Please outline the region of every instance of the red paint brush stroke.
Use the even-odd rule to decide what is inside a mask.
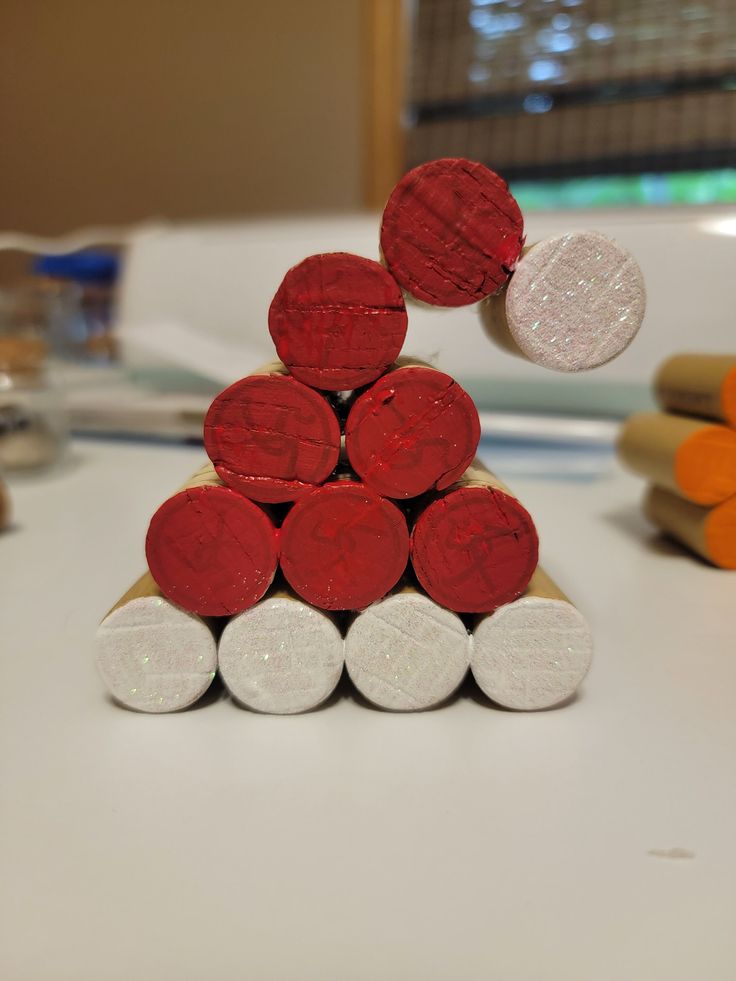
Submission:
[[[146,540],[146,555],[150,571],[163,593],[182,608],[204,616],[232,615],[245,610],[261,599],[274,577],[278,560],[278,537],[270,518],[260,507],[229,488],[218,486],[202,486],[181,491],[170,498],[157,510],[151,521]]]
[[[462,475],[474,458],[480,437],[480,425],[477,410],[470,396],[448,375],[434,369],[420,366],[407,366],[388,373],[356,400],[349,414],[346,425],[346,449],[353,469],[376,492],[391,498],[410,498],[434,488],[444,489]]]
[[[517,203],[503,179],[482,164],[453,158],[431,161],[408,172],[394,189],[384,210],[381,232],[381,249],[389,269],[401,287],[417,299],[433,305],[451,307],[474,303],[498,291],[504,284],[518,261],[524,241],[522,216]]]
[[[204,426],[205,449],[221,479],[232,488],[253,500],[269,503],[293,501],[314,489],[328,478],[336,465],[340,450],[340,427],[336,414],[324,396],[289,376],[277,374],[251,376],[236,382],[215,398],[206,415]]]
[[[358,610],[383,597],[396,583],[404,572],[408,561],[409,537],[405,518],[396,506],[360,483],[349,481],[340,481],[324,485],[296,503],[285,519],[281,531],[281,565],[283,573],[294,590],[312,605],[329,610]]]
[[[349,253],[332,253],[309,257],[288,271],[270,306],[268,318],[270,333],[280,358],[299,381],[316,388],[333,391],[350,390],[373,382],[395,361],[403,345],[407,328],[407,316],[401,291],[392,276],[376,262]]]
[[[468,613],[488,612],[519,597],[525,590],[538,562],[538,538],[531,516],[514,498],[496,489],[474,486],[451,491],[428,506],[416,521],[411,537],[411,559],[418,581],[436,602],[454,611]]]

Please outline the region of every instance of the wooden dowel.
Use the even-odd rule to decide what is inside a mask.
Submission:
[[[471,670],[476,681],[485,694],[495,702],[508,708],[531,711],[551,707],[565,700],[575,692],[589,670],[593,651],[592,635],[586,620],[544,571],[538,567],[522,597],[477,620],[474,627],[471,654]]]
[[[631,342],[641,326],[646,306],[646,294],[641,270],[632,255],[614,241],[596,232],[574,232],[535,243],[521,258],[505,290],[490,298],[480,306],[481,317],[490,336],[505,349],[546,368],[568,372],[587,370],[602,365],[619,355]]]
[[[736,493],[736,431],[697,419],[665,413],[637,413],[626,421],[620,434],[617,446],[618,456],[626,466],[652,483],[670,490],[698,504],[711,505],[719,503]]]
[[[725,569],[736,569],[736,496],[712,508],[701,507],[661,488],[653,487],[648,489],[644,504],[645,516],[658,528],[711,563]]]
[[[261,507],[225,486],[209,461],[176,493],[161,505],[151,520],[146,540],[146,557],[150,571],[165,596],[187,610],[205,616],[231,615],[241,612],[261,599],[272,582],[278,562],[278,537],[271,518]]]
[[[721,421],[736,428],[736,355],[680,354],[670,358],[662,364],[657,373],[654,384],[655,395],[659,404],[663,409]]]
[[[286,517],[281,528],[281,568],[291,587],[306,601],[319,608],[330,610],[359,610],[381,598],[393,588],[405,571],[408,559],[409,539],[405,517],[396,506],[361,483],[350,480],[329,482],[297,502]]]
[[[433,160],[409,171],[394,188],[383,213],[380,244],[386,264],[402,288],[418,300],[437,306],[454,307],[474,303],[495,292],[504,284],[518,260],[523,243],[523,219],[517,203],[504,180],[482,164],[459,158]]]
[[[0,532],[9,525],[11,516],[11,503],[9,491],[3,480],[0,477]]]
[[[268,503],[278,503],[296,500],[326,480],[334,469],[340,453],[341,435],[337,415],[325,396],[290,376],[282,363],[275,362],[234,383],[214,399],[204,420],[204,439],[205,449],[221,479],[229,486],[253,500]]]
[[[217,645],[211,624],[199,617],[182,609],[164,597],[150,573],[146,572],[118,601],[104,618],[96,632],[96,661],[99,672],[109,692],[117,702],[129,708],[148,713],[163,713],[176,711],[192,705],[207,691],[215,675],[217,664]]]
[[[411,536],[411,561],[420,584],[436,602],[454,611],[471,613],[488,612],[520,596],[526,589],[538,560],[538,537],[532,518],[510,491],[476,459],[472,467],[451,487],[437,496],[416,519]]]
[[[396,711],[415,711],[430,708],[444,701],[458,688],[467,673],[470,656],[469,633],[459,617],[440,606],[419,590],[406,586],[359,613],[348,628],[345,644],[346,667],[353,684],[371,702],[383,708]]]
[[[390,273],[377,262],[347,253],[313,255],[288,271],[272,302],[268,316],[269,330],[279,357],[298,380],[309,386],[330,391],[350,390],[374,382],[398,357],[406,335],[407,315],[401,291]]]
[[[480,424],[477,410],[470,396],[449,376],[426,365],[408,364],[403,360],[355,401],[347,418],[345,436],[347,454],[356,473],[378,493],[391,498],[410,498],[432,489],[447,487],[465,471],[474,458],[480,438]]]
[[[288,590],[280,589],[229,621],[221,637],[218,650],[219,669],[223,682],[236,700],[247,707],[264,713],[289,714],[307,711],[319,705],[334,691],[342,672],[344,661],[344,642],[338,626],[328,614],[304,602]]]

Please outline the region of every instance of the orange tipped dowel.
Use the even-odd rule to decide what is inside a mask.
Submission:
[[[714,419],[736,428],[736,355],[678,354],[666,360],[657,373],[654,384],[656,398],[661,407],[667,410]]]
[[[645,513],[648,519],[661,530],[708,561],[721,568],[736,569],[736,496],[712,508],[701,507],[661,488],[654,487],[649,489],[644,504]]]
[[[674,492],[697,504],[710,505],[718,504],[736,493],[736,431],[723,426],[665,413],[638,413],[629,418],[624,425],[618,443],[619,457],[630,469],[646,478],[652,483]]]

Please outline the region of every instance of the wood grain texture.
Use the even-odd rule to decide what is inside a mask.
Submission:
[[[408,365],[397,367],[385,375],[355,401],[348,416],[345,431],[346,451],[353,469],[374,491],[391,498],[410,498],[432,489],[443,489],[463,474],[474,458],[480,438],[480,424],[476,407],[468,394],[450,376],[427,366]]]
[[[115,604],[103,620],[96,633],[96,663],[107,690],[117,702],[128,708],[147,713],[166,713],[186,708],[198,700],[208,689],[215,675],[217,663],[217,647],[212,625],[205,620],[182,609],[164,597],[150,573],[146,571]]]
[[[356,610],[364,608],[389,592],[405,571],[408,559],[409,541],[406,519],[395,505],[360,483],[347,480],[328,483],[297,502],[284,520],[281,530],[281,567],[287,580],[296,593],[313,605],[327,610]]]
[[[524,237],[521,213],[504,180],[481,164],[459,158],[433,160],[408,172],[395,187],[384,210],[381,229],[381,248],[386,264],[402,288],[417,299],[432,305],[454,307],[474,303],[494,293],[504,285],[519,259]]]
[[[405,338],[408,320],[401,291],[392,276],[377,262],[347,253],[330,253],[309,257],[288,271],[271,304],[268,316],[269,330],[279,357],[299,381],[314,387],[331,391],[349,390],[374,382],[398,357]]]
[[[273,579],[278,561],[278,537],[270,516],[258,505],[225,486],[209,462],[199,470],[182,489],[162,504],[151,519],[146,540],[146,557],[150,571],[165,596],[188,611],[205,616],[231,615],[242,611],[262,598]]]
[[[544,709],[560,704],[572,696],[585,677],[591,665],[593,650],[592,632],[585,619],[543,569],[537,567],[523,596],[488,615],[479,617],[474,624],[471,659],[471,668],[476,681],[487,696],[504,707],[528,711]]]
[[[488,612],[519,597],[527,586],[538,562],[538,536],[531,516],[501,482],[476,460],[473,466],[447,490],[437,495],[417,517],[411,535],[411,561],[420,584],[435,601],[454,611],[468,613]]]
[[[296,500],[327,479],[338,461],[341,441],[340,424],[333,408],[324,396],[281,370],[253,375],[235,382],[213,400],[204,420],[204,444],[218,474],[226,484],[247,497],[260,502],[277,503]]]

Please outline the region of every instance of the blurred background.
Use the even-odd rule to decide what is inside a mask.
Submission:
[[[611,428],[580,428],[580,419],[613,420],[649,402],[648,383],[655,366],[674,350],[731,351],[736,200],[736,5],[730,0],[285,0],[268,4],[238,0],[131,0],[123,5],[74,0],[4,0],[0,10],[0,360],[6,379],[0,404],[0,438],[14,439],[5,467],[52,453],[67,420],[74,432],[195,440],[209,396],[273,355],[266,323],[268,304],[287,268],[313,252],[347,250],[377,258],[380,211],[393,185],[406,169],[428,159],[455,154],[482,161],[507,178],[525,213],[528,241],[578,228],[596,228],[628,246],[642,265],[650,299],[640,336],[620,358],[591,375],[557,376],[496,350],[482,331],[474,307],[448,311],[411,307],[408,351],[434,360],[465,384],[485,412],[505,414],[495,432],[540,431],[539,415],[557,420],[559,439],[609,437]],[[29,450],[27,411],[45,420],[47,446]]]

